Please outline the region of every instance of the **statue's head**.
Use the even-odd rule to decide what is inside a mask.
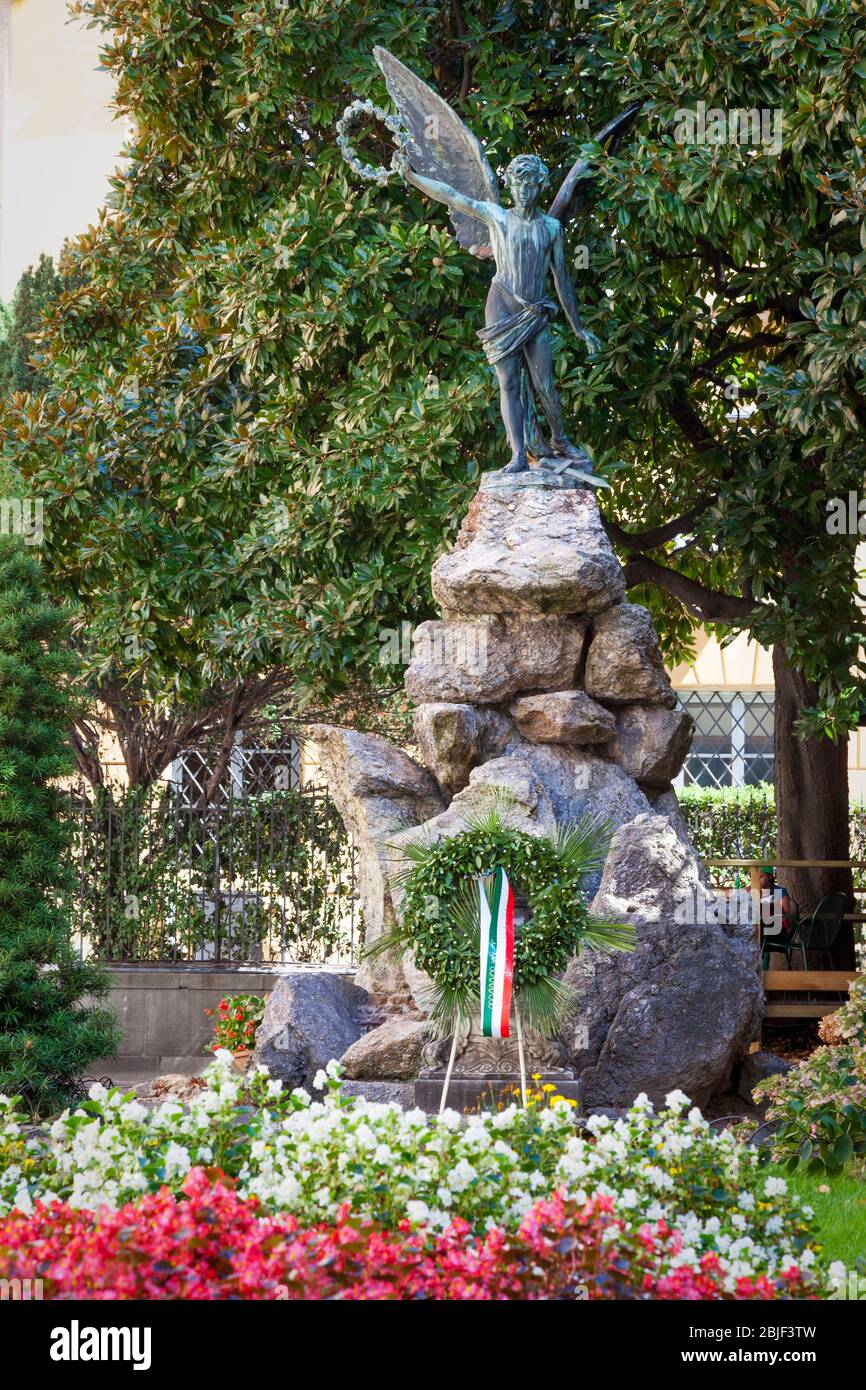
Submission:
[[[530,208],[534,207],[541,192],[549,180],[549,172],[547,167],[538,156],[523,154],[513,159],[505,170],[505,181],[515,203]]]

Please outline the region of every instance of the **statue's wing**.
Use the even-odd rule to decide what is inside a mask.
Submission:
[[[444,100],[414,73],[385,49],[376,46],[373,52],[408,135],[406,152],[413,170],[421,175],[447,183],[465,196],[478,200],[499,203],[499,190],[496,177],[486,158],[481,144]],[[472,216],[451,210],[450,215],[459,244],[480,257],[491,256],[488,228]]]
[[[562,184],[549,210],[549,214],[559,220],[564,227],[589,201],[594,167],[590,160],[582,159],[574,164]],[[607,124],[602,129],[594,138],[609,153],[614,153],[634,121],[641,108],[641,102],[635,102],[627,107]]]

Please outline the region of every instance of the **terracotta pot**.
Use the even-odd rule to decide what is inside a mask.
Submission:
[[[243,1049],[233,1052],[233,1059],[236,1069],[242,1074],[244,1074],[249,1063],[252,1053],[252,1049]]]

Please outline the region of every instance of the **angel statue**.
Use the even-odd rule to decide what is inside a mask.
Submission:
[[[592,468],[588,454],[569,440],[564,429],[561,401],[554,383],[549,323],[559,306],[546,295],[545,284],[550,269],[558,300],[572,329],[594,353],[600,345],[581,320],[565,254],[564,228],[578,206],[586,202],[590,164],[582,159],[571,168],[547,213],[538,210],[538,201],[550,178],[546,165],[533,154],[519,154],[507,167],[503,176],[512,198],[511,208],[502,207],[497,179],[480,143],[443,99],[387,50],[376,46],[373,52],[403,124],[392,166],[406,182],[448,207],[458,242],[479,258],[493,257],[496,269],[486,299],[485,326],[478,335],[499,382],[501,412],[512,455],[503,473],[519,473],[529,468],[529,457],[585,483],[600,485],[603,481],[569,465],[575,462]],[[597,136],[598,142],[614,150],[637,114],[639,103],[632,104],[610,123]],[[551,430],[549,445],[541,438],[533,393]],[[392,132],[397,124],[392,116],[387,120]],[[376,111],[368,102],[357,106]]]

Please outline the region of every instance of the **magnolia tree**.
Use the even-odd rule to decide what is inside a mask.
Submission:
[[[591,263],[600,294],[598,330],[609,346],[598,378],[617,393],[591,415],[598,443],[633,463],[619,493],[613,536],[623,548],[628,581],[641,587],[656,612],[679,628],[687,615],[774,646],[778,857],[845,859],[848,853],[847,738],[860,712],[862,614],[856,591],[857,529],[829,526],[839,498],[860,487],[865,463],[866,339],[864,335],[866,64],[862,57],[866,23],[842,3],[758,3],[745,13],[721,2],[694,6],[663,0],[651,9],[611,7],[594,24],[598,95],[622,90],[644,100],[644,123],[602,185]],[[848,871],[786,872],[786,880],[803,903],[836,886],[851,891]]]
[[[334,147],[334,124],[352,95],[387,102],[370,50],[379,42],[436,84],[503,166],[517,151],[537,151],[555,174],[570,167],[590,133],[636,98],[643,111],[617,157],[601,161],[571,252],[587,324],[605,344],[595,363],[564,332],[556,366],[573,433],[595,449],[598,467],[622,462],[606,513],[634,597],[652,607],[671,658],[687,654],[695,619],[774,644],[778,698],[777,755],[781,855],[847,857],[846,735],[859,716],[860,611],[855,598],[855,534],[827,533],[827,502],[858,487],[863,470],[862,151],[866,130],[859,22],[842,0],[755,3],[746,15],[725,4],[577,5],[325,0],[290,6],[274,0],[81,0],[76,9],[107,32],[104,57],[133,136],[106,215],[67,251],[67,277],[37,352],[45,388],[6,411],[7,457],[47,500],[46,557],[55,585],[80,603],[79,637],[95,681],[186,704],[276,670],[289,672],[295,706],[342,692],[352,677],[375,681],[386,638],[429,612],[429,566],[464,511],[481,469],[506,462],[492,379],[475,336],[487,283],[441,219],[403,207],[420,196],[396,182],[372,189],[352,175]],[[373,164],[388,163],[392,146],[383,130],[354,137]],[[805,903],[833,879],[795,877],[791,888]]]

